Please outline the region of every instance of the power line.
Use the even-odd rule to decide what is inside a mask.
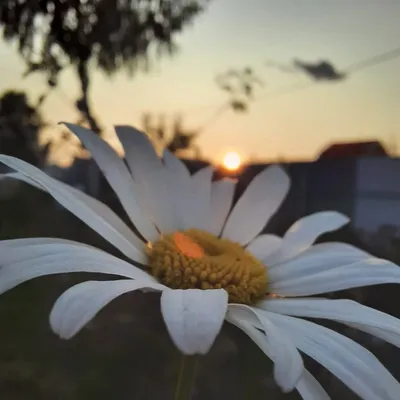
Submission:
[[[224,102],[226,103],[221,104],[211,116],[206,122],[204,122],[200,128],[197,128],[197,132],[201,132],[210,125],[214,122],[223,114],[231,108],[231,104],[230,102],[228,103]]]
[[[400,57],[400,47],[381,53],[355,63],[348,66],[343,72],[347,74],[352,73],[384,63],[395,59]],[[271,94],[267,94],[269,98],[273,98],[285,95],[294,93],[320,84],[320,82],[314,82],[316,81],[302,84],[286,85],[279,88]],[[202,130],[216,120],[228,109],[230,109],[230,102],[225,102],[224,104],[220,105],[210,121],[202,126],[201,130]],[[259,101],[261,99],[255,99],[255,101]]]
[[[376,55],[355,63],[350,65],[342,71],[346,74],[352,74],[359,71],[363,69],[369,68],[392,60],[400,57],[400,47],[388,51],[377,55]],[[320,84],[320,82],[313,81],[304,84],[300,84],[285,86],[281,88],[274,92],[272,97],[276,97],[282,95],[289,94]]]
[[[345,70],[346,73],[357,71],[377,65],[394,59],[400,57],[400,47],[388,51],[380,54],[379,54],[348,66]]]
[[[344,74],[352,73],[384,63],[400,57],[400,47],[376,55],[350,65],[344,69]],[[320,82],[311,81],[311,82],[283,86],[272,92],[267,95],[270,99],[290,94],[318,85]],[[211,115],[197,130],[199,133],[203,131],[216,121],[227,111],[231,110],[231,102],[229,101],[219,105]],[[56,87],[55,93],[63,103],[75,111],[78,111],[74,103],[60,87]],[[197,111],[213,107],[213,106],[196,107]],[[259,98],[254,100],[256,101],[263,100]]]
[[[50,93],[48,94],[51,94],[52,93],[56,95],[62,103],[76,112],[79,112],[73,100],[71,100],[67,94],[58,86]]]
[[[302,83],[291,85],[283,86],[272,92],[272,94],[267,94],[268,97],[273,98],[282,96],[303,90],[316,85],[318,84],[315,82],[308,82],[306,83]],[[255,99],[255,101],[259,101],[261,99]]]

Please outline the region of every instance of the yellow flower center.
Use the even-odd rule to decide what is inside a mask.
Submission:
[[[162,236],[158,241],[148,246],[148,261],[151,274],[164,284],[175,289],[187,289],[191,288],[208,289],[225,289],[228,293],[230,302],[249,304],[254,304],[266,295],[268,281],[266,267],[238,244],[225,239],[220,239],[210,233],[195,229],[190,230]]]

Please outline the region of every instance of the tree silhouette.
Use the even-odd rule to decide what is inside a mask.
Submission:
[[[154,121],[154,116],[150,113],[144,113],[142,116],[142,126],[144,131],[150,136],[157,146],[164,148],[166,148],[173,153],[177,154],[182,153],[186,153],[189,151],[193,151],[195,157],[200,157],[200,151],[198,147],[194,142],[198,135],[198,132],[194,130],[189,130],[184,127],[182,116],[177,115],[172,119],[171,123],[168,123],[167,118],[163,115],[159,115],[156,124]]]
[[[254,71],[252,67],[246,67],[242,69],[229,69],[223,73],[216,75],[216,82],[218,87],[229,95],[229,108],[236,112],[244,112],[248,110],[249,104],[253,99],[255,91],[257,87],[263,87],[264,83]]]
[[[42,118],[37,109],[30,106],[25,93],[13,91],[9,91],[4,93],[0,100],[0,153],[16,156],[35,165],[42,165],[48,151],[48,147],[40,148],[38,139],[40,130],[44,125]]]
[[[171,55],[176,51],[175,36],[202,11],[209,0],[34,0],[2,0],[0,7],[0,23],[3,27],[3,38],[9,42],[18,42],[18,50],[28,68],[26,74],[40,70],[47,75],[49,86],[56,87],[60,72],[66,67],[72,65],[76,71],[81,85],[81,98],[77,100],[76,106],[93,129],[98,132],[100,128],[91,110],[88,96],[90,85],[89,67],[92,65],[111,75],[124,67],[130,74],[141,68],[148,69],[154,59],[165,54]]]

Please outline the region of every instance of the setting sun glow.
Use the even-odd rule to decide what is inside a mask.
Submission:
[[[231,171],[234,171],[238,169],[241,165],[241,158],[239,154],[235,152],[228,152],[230,153],[226,153],[223,159],[223,166],[227,169]]]

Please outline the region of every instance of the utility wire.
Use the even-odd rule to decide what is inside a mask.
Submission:
[[[225,112],[230,110],[231,108],[231,103],[229,102],[224,102],[224,103],[220,105],[207,121],[203,123],[200,127],[196,129],[196,132],[199,133],[206,129],[206,128],[220,118]]]
[[[361,70],[375,66],[392,60],[400,57],[400,47],[388,51],[377,55],[376,55],[355,63],[350,65],[342,71],[346,74],[352,74]],[[270,98],[274,98],[283,95],[289,94],[303,90],[320,84],[320,81],[313,81],[307,83],[284,86],[276,91],[269,95]]]
[[[346,73],[349,73],[371,67],[400,57],[400,47],[391,50],[374,56],[358,62],[348,66],[345,70]]]
[[[368,68],[393,60],[400,57],[400,47],[381,53],[355,63],[348,66],[343,72],[347,74],[356,72]],[[267,95],[270,99],[284,95],[291,94],[320,84],[320,81],[317,81],[291,85],[286,85]],[[210,120],[199,128],[199,132],[203,130],[214,122],[226,112],[230,109],[230,102],[225,102],[224,104],[220,105]],[[255,99],[255,101],[259,101],[260,99]]]

